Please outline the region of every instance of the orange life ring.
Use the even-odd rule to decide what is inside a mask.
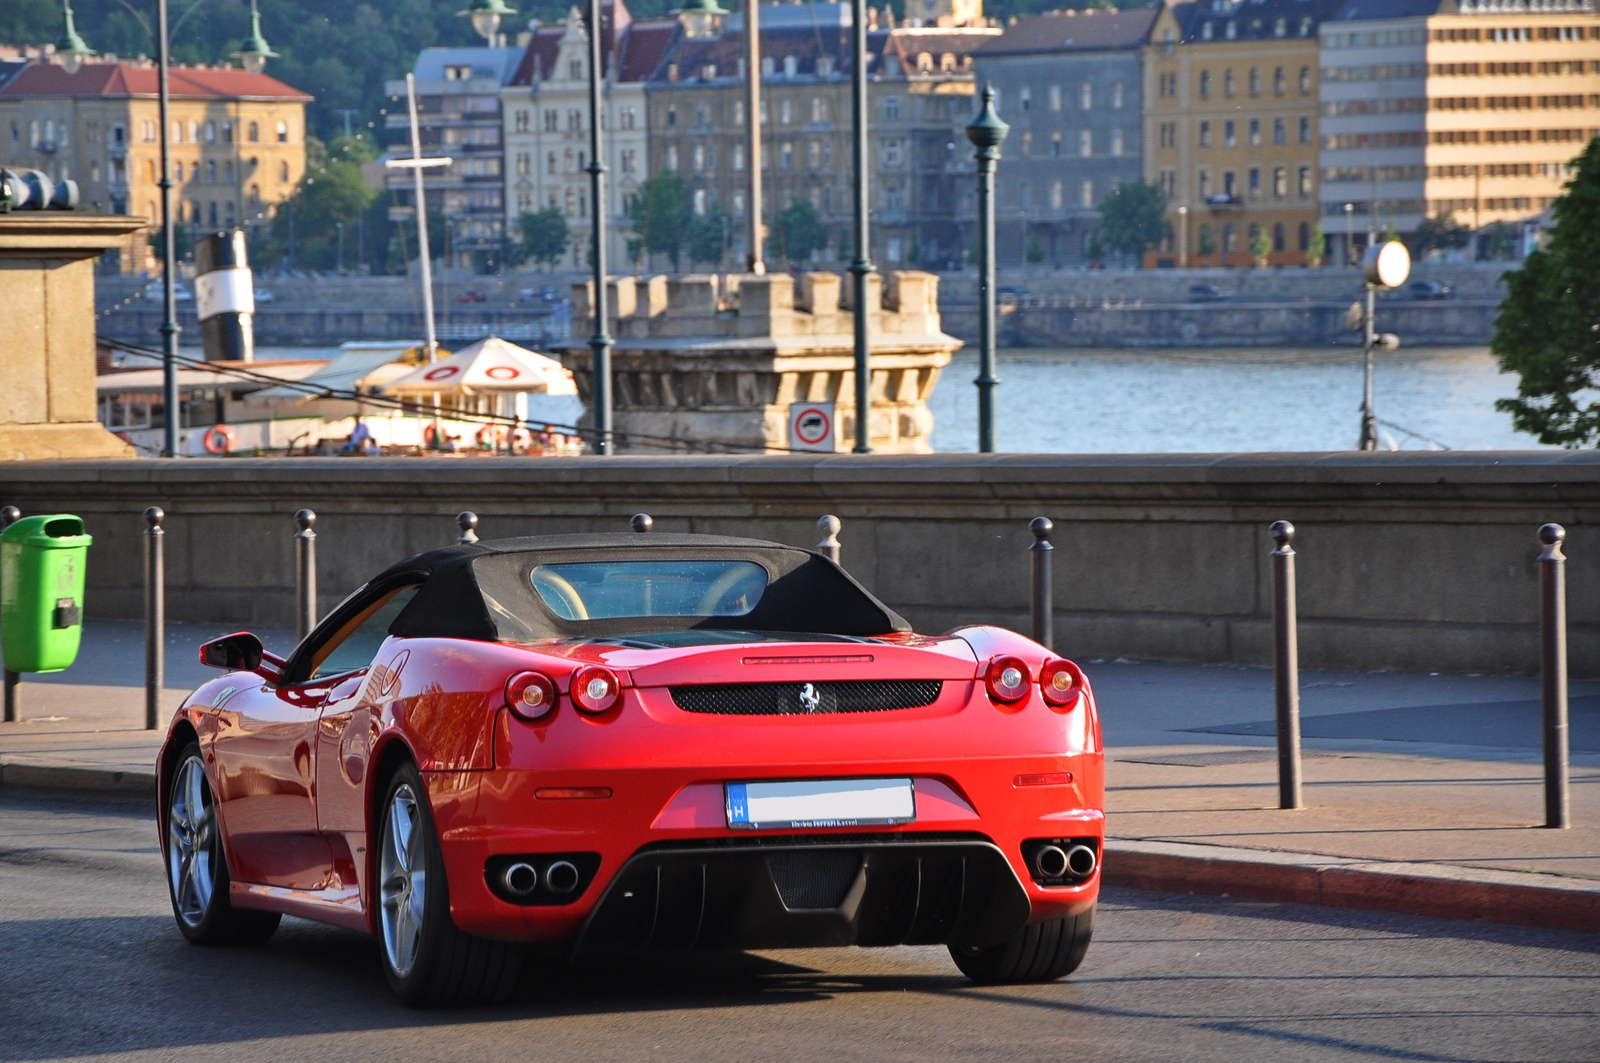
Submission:
[[[475,439],[480,447],[487,447],[504,446],[507,438],[507,431],[505,426],[490,423],[481,427]]]
[[[207,431],[202,440],[204,448],[210,454],[225,454],[231,452],[236,441],[236,433],[231,426],[224,424],[217,424]]]

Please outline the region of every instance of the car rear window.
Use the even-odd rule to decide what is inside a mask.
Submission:
[[[767,588],[768,574],[763,567],[750,561],[681,560],[564,563],[538,565],[529,573],[532,586],[545,605],[561,619],[573,621],[659,616],[702,617],[745,615],[753,610]]]

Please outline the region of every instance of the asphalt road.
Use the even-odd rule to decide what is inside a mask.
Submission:
[[[1254,1060],[1591,1061],[1600,1056],[1600,937],[1286,905],[1111,890],[1103,900],[1095,943],[1077,976],[1052,985],[982,989],[964,982],[941,949],[829,950],[703,957],[691,961],[573,967],[550,961],[530,973],[505,1007],[444,1013],[407,1012],[389,996],[372,942],[360,935],[289,920],[268,946],[243,951],[187,946],[172,926],[149,814],[144,808],[12,795],[0,800],[0,1060],[99,1058],[155,1060],[667,1060],[808,1062],[818,1060]]]

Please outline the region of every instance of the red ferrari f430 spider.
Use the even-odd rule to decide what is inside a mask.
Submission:
[[[510,994],[529,945],[582,954],[943,943],[962,972],[981,983],[1058,979],[1080,965],[1091,938],[1103,841],[1103,755],[1094,699],[1080,668],[1019,634],[988,626],[923,637],[825,556],[775,543],[707,535],[625,534],[507,539],[440,549],[402,561],[358,588],[283,659],[246,632],[205,643],[200,659],[225,673],[197,689],[175,715],[158,761],[161,838],[177,927],[193,943],[262,941],[286,913],[377,935],[387,978],[405,1003],[435,1005],[499,1000]]]

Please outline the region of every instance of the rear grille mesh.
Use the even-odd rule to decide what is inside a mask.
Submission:
[[[922,707],[937,701],[943,682],[936,680],[856,680],[812,683],[761,683],[686,685],[669,687],[672,699],[679,709],[690,713],[728,715],[794,715],[875,712]]]

